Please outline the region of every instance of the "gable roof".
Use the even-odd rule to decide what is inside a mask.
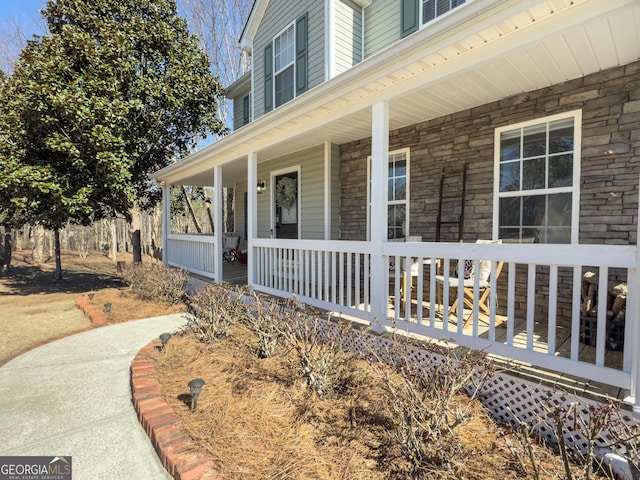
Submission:
[[[258,28],[263,18],[269,3],[269,0],[255,0],[252,7],[249,15],[242,32],[239,42],[242,50],[252,50],[253,39],[254,39]]]

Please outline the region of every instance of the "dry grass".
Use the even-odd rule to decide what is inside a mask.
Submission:
[[[0,364],[9,357],[43,341],[90,327],[90,321],[75,305],[75,300],[84,292],[95,291],[94,303],[101,305],[112,302],[112,312],[108,317],[109,322],[118,322],[146,318],[176,312],[182,307],[168,308],[164,305],[141,301],[131,294],[121,281],[116,272],[116,264],[100,253],[91,253],[86,259],[71,251],[62,251],[63,281],[53,282],[54,258],[41,265],[33,265],[30,250],[14,251],[11,274],[0,276],[0,335],[4,339],[0,344]],[[118,261],[132,262],[131,254],[120,253]]]
[[[244,330],[235,329],[232,337],[206,346],[187,334],[172,338],[165,351],[155,353],[156,370],[165,399],[182,418],[186,429],[196,442],[198,450],[208,453],[213,458],[225,479],[398,479],[411,478],[391,433],[393,420],[384,406],[388,399],[376,373],[367,362],[353,358],[351,367],[356,374],[342,392],[330,398],[317,398],[298,378],[289,357],[285,353],[266,359],[259,359],[249,351],[250,337]],[[445,479],[503,479],[528,478],[517,467],[516,461],[501,437],[502,429],[489,417],[480,403],[472,402],[469,420],[455,429],[464,453],[457,458],[452,458],[448,469],[435,469],[422,478]],[[542,447],[537,447],[546,475],[541,478],[555,478],[562,471],[560,459]],[[199,377],[206,381],[195,412],[191,412],[188,380]],[[462,396],[456,400],[467,405],[470,399]]]

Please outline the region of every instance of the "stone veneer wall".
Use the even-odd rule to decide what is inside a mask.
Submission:
[[[411,235],[422,235],[424,241],[434,241],[440,172],[443,167],[456,168],[468,161],[464,240],[471,242],[479,238],[491,238],[494,167],[494,128],[582,108],[583,121],[581,167],[580,243],[636,244],[638,185],[640,171],[640,61],[548,87],[396,130],[390,133],[389,150],[410,147]],[[340,238],[346,240],[366,240],[366,209],[367,157],[371,152],[371,138],[340,145],[341,206]],[[442,241],[453,240],[443,235]],[[604,154],[611,149],[615,154]]]
[[[464,227],[463,237],[465,242],[473,242],[479,238],[491,238],[493,218],[494,140],[495,128],[581,108],[583,125],[581,154],[580,211],[579,243],[633,244],[637,242],[638,189],[640,170],[640,61],[631,64],[501,100],[390,132],[389,150],[410,147],[410,235],[422,235],[424,241],[434,241],[438,202],[439,181],[441,168],[454,169],[468,161]],[[367,157],[371,152],[371,138],[340,145],[341,206],[340,238],[344,240],[366,240]],[[537,292],[536,311],[546,312],[547,293],[543,287]],[[567,318],[571,312],[571,305],[559,298],[558,315]],[[570,288],[571,279],[570,270],[561,271],[560,285]],[[443,230],[440,241],[457,241],[457,232]],[[526,266],[518,266],[518,285],[526,280]],[[541,285],[546,284],[546,271],[539,268],[537,274]],[[522,297],[518,311],[523,312],[527,301]],[[444,215],[456,209],[444,207]],[[504,272],[500,284],[505,284]]]

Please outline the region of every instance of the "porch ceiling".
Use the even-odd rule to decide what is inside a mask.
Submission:
[[[223,180],[226,185],[246,176],[247,153],[258,152],[259,162],[326,142],[341,144],[371,136],[371,106],[380,100],[389,102],[390,130],[436,118],[525,92],[545,87],[640,59],[640,3],[636,0],[553,0],[505,1],[477,0],[440,21],[431,28],[422,30],[272,112],[241,128],[224,139],[157,173],[155,177],[168,183],[212,184],[214,165],[223,165]]]

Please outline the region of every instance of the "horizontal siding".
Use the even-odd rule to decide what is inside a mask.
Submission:
[[[300,167],[299,179],[300,185],[301,213],[300,211],[302,239],[324,239],[324,147],[320,145],[297,153],[281,157],[258,165],[258,180],[267,179],[267,188],[264,193],[258,196],[258,238],[271,238],[271,212],[273,200],[273,172],[282,172]]]
[[[336,3],[336,73],[339,74],[351,68],[362,60],[362,9],[348,0],[341,0]]]
[[[401,37],[401,2],[398,0],[373,0],[372,4],[365,9],[365,59],[397,42]]]
[[[233,98],[233,129],[236,130],[244,125],[244,110],[243,105],[245,96],[249,93],[248,89],[247,92],[238,97]]]
[[[311,89],[324,81],[324,34],[325,26],[324,1],[316,0],[304,0],[293,2],[285,0],[271,0],[256,34],[254,41],[253,57],[254,93],[254,119],[258,118],[264,114],[264,50],[267,45],[272,42],[272,38],[306,12],[308,13],[308,88]]]

